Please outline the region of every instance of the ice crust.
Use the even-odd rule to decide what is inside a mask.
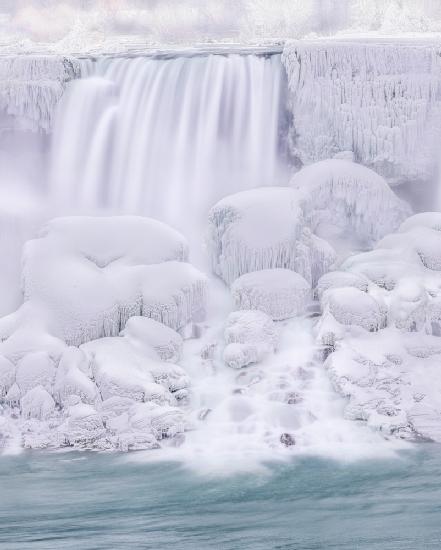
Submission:
[[[177,363],[182,357],[183,338],[177,331],[188,333],[187,326],[201,320],[205,313],[206,277],[187,262],[188,246],[179,233],[157,221],[136,217],[93,218],[72,217],[55,219],[46,226],[40,238],[26,244],[23,261],[23,283],[25,302],[18,311],[0,320],[0,405],[3,411],[1,440],[8,439],[7,433],[20,433],[20,445],[33,448],[71,447],[89,449],[147,449],[159,447],[161,440],[176,437],[188,428],[188,423],[182,405],[189,397],[189,377]]]
[[[324,313],[317,327],[317,341],[325,346],[326,366],[336,389],[349,400],[344,413],[347,418],[364,421],[388,437],[392,435],[404,439],[441,441],[441,379],[439,375],[441,300],[440,294],[441,282],[440,266],[441,255],[439,213],[422,213],[410,217],[402,223],[397,232],[384,237],[371,252],[357,254],[344,261],[342,268],[353,283],[352,276],[368,278],[371,282],[361,290],[349,287],[324,289],[319,295]],[[332,272],[323,279],[332,277]],[[377,308],[370,307],[376,302]],[[357,315],[351,316],[354,309]],[[381,321],[374,325],[377,318]]]
[[[302,277],[293,271],[285,269],[274,269],[270,270],[264,270],[248,273],[236,279],[231,288],[232,295],[237,309],[254,310],[260,310],[269,315],[273,320],[277,321],[304,314],[311,299],[311,285]]]
[[[332,157],[340,151],[353,151],[356,161],[373,168],[386,177],[393,179],[426,179],[433,173],[433,149],[439,125],[441,90],[441,63],[438,44],[431,42],[379,40],[360,41],[340,39],[328,40],[291,40],[286,43],[282,57],[288,76],[290,105],[295,123],[291,140],[292,153],[302,165]]]
[[[12,116],[23,130],[49,132],[52,128],[56,107],[69,81],[81,75],[81,65],[80,61],[72,57],[53,55],[20,55],[16,56],[0,56],[0,111]]]

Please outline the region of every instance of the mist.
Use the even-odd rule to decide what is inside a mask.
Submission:
[[[142,40],[143,44],[179,44],[216,41],[235,42],[257,42],[338,33],[373,32],[387,34],[425,32],[439,32],[441,28],[441,4],[434,0],[278,0],[276,9],[272,0],[106,0],[59,1],[51,0],[2,0],[0,4],[0,42],[12,49],[29,49],[31,44],[44,44],[49,49],[57,47],[64,50],[80,51],[105,45],[114,48],[131,39]]]

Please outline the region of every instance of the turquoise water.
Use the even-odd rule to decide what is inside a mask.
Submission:
[[[309,549],[410,549],[441,548],[441,448],[427,445],[421,451],[406,453],[400,460],[362,462],[343,465],[330,461],[306,458],[290,464],[269,466],[268,473],[251,474],[222,478],[202,477],[177,464],[134,461],[120,455],[65,453],[48,454],[35,452],[0,458],[0,548],[9,550],[44,549],[121,549],[125,548],[166,549],[254,549]]]

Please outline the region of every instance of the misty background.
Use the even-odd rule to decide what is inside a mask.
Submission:
[[[241,42],[257,42],[343,32],[356,33],[367,33],[371,32],[387,34],[425,32],[441,32],[441,2],[436,0],[156,0],[0,0],[0,48],[30,50],[33,45],[45,45],[71,51],[81,51],[105,45],[115,48],[117,37],[136,38],[148,45],[220,41]]]

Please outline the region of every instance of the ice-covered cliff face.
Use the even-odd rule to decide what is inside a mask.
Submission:
[[[31,55],[29,56],[12,56],[0,57],[0,114],[9,115],[20,129],[47,132],[51,130],[53,117],[57,104],[64,92],[67,82],[81,75],[81,64],[77,59],[65,56],[47,56]]]
[[[406,41],[383,41],[308,40],[287,42],[282,58],[288,75],[291,108],[294,119],[291,141],[293,152],[301,163],[309,163],[331,157],[337,152],[347,150],[353,151],[357,161],[373,168],[387,177],[402,180],[416,178],[427,179],[432,173],[437,153],[434,149],[439,135],[441,108],[441,47],[432,42]]]
[[[104,206],[126,212],[153,215],[163,220],[183,226],[186,218],[202,216],[215,201],[229,192],[281,181],[279,132],[282,124],[282,87],[284,75],[279,55],[230,55],[212,55],[182,56],[169,59],[139,58],[100,59],[90,66],[90,76],[75,83],[63,102],[55,129],[51,179],[53,193],[61,203],[86,207]]]

